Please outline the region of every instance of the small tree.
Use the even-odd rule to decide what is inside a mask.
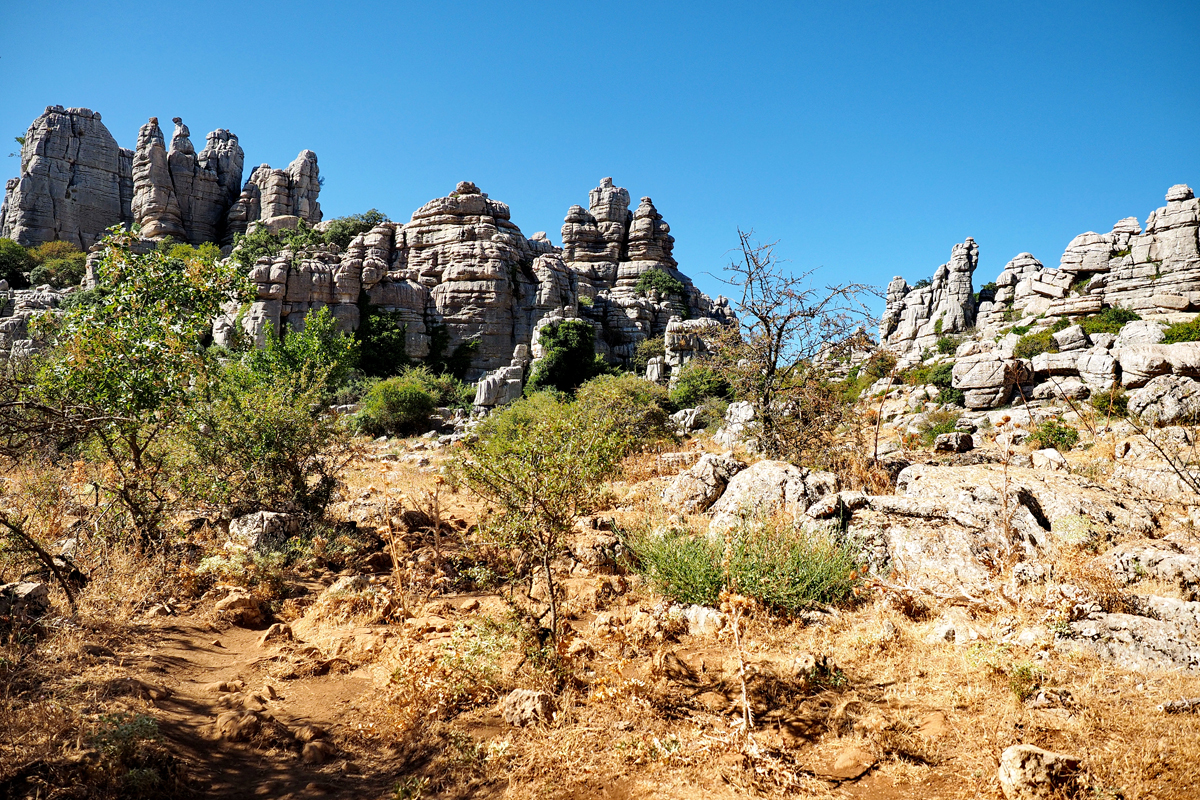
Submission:
[[[182,262],[158,252],[134,255],[129,234],[114,232],[107,239],[97,271],[101,289],[92,303],[73,306],[61,315],[36,319],[33,332],[50,348],[35,359],[8,365],[0,389],[0,449],[15,456],[27,451],[31,441],[51,439],[78,444],[109,463],[101,488],[125,509],[143,545],[155,541],[171,501],[172,455],[165,441],[182,413],[195,380],[205,372],[206,360],[199,345],[221,307],[231,297],[248,297],[249,287],[230,266]]]
[[[625,436],[604,414],[594,413],[577,403],[562,401],[546,393],[532,395],[490,416],[478,427],[479,438],[467,444],[465,453],[456,465],[456,472],[471,491],[501,512],[490,523],[491,532],[501,542],[517,548],[540,567],[547,584],[551,633],[557,637],[559,627],[556,585],[550,563],[563,552],[563,540],[578,516],[594,508],[604,481],[615,473],[628,446]]]
[[[861,329],[872,316],[862,299],[872,289],[856,283],[815,287],[809,284],[812,272],[795,275],[786,270],[775,254],[776,243],[762,244],[753,239],[753,231],[739,231],[739,256],[728,265],[728,283],[735,287],[735,309],[740,323],[718,332],[719,341],[713,358],[739,398],[752,402],[758,419],[760,444],[768,455],[785,458],[827,458],[833,432],[847,419],[849,405],[835,388],[823,358],[853,345],[866,346]]]

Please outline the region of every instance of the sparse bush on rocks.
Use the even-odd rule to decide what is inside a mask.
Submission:
[[[1069,450],[1079,442],[1079,433],[1076,429],[1054,420],[1046,420],[1039,424],[1030,435],[1028,441],[1038,449],[1053,448],[1059,450]]]
[[[1110,390],[1094,393],[1090,396],[1090,403],[1098,412],[1110,416],[1123,417],[1128,414],[1128,395],[1119,387]]]
[[[23,288],[29,285],[24,273],[33,269],[36,264],[27,250],[16,242],[6,238],[0,238],[0,279],[7,280],[11,288]]]
[[[660,268],[653,268],[641,274],[635,288],[637,292],[643,294],[653,290],[665,295],[682,295],[685,290],[684,284]]]
[[[1200,315],[1186,322],[1180,322],[1172,324],[1165,330],[1164,335],[1163,343],[1167,344],[1200,341]]]

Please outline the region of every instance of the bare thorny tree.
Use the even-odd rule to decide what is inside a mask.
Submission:
[[[813,271],[792,273],[775,254],[777,242],[759,243],[751,230],[738,230],[739,247],[727,270],[726,283],[735,288],[734,308],[740,323],[720,332],[714,359],[739,396],[754,404],[761,449],[771,456],[825,460],[834,433],[846,421],[851,409],[831,380],[830,360],[852,350],[873,348],[864,328],[873,318],[864,300],[877,291],[861,283],[819,286],[812,284]]]

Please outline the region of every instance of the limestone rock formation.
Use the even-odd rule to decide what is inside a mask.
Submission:
[[[421,206],[406,224],[386,222],[355,238],[342,253],[332,246],[261,259],[249,276],[258,288],[258,299],[241,318],[248,335],[261,340],[269,326],[300,325],[308,311],[327,304],[348,331],[358,326],[360,293],[372,305],[397,313],[406,327],[406,355],[416,359],[443,358],[458,353],[471,359],[467,377],[478,381],[477,406],[495,405],[517,397],[531,357],[539,358],[538,330],[552,322],[579,318],[597,327],[597,350],[613,361],[628,361],[638,343],[680,324],[688,331],[670,363],[677,367],[703,347],[695,333],[731,318],[726,300],[711,301],[679,271],[670,253],[674,241],[648,198],[633,215],[628,210],[628,192],[606,179],[592,192],[589,211],[574,207],[568,212],[561,251],[541,233],[527,239],[512,221],[509,206],[491,198],[471,182],[460,182],[452,193]],[[231,212],[231,231],[247,221],[285,218],[278,212],[320,213],[315,200],[315,159],[305,154],[286,171],[257,168]],[[637,291],[639,276],[655,267],[669,273],[685,290],[671,298]],[[309,197],[310,205],[298,209],[288,204],[295,198]],[[230,330],[232,317],[221,323],[219,338]]]
[[[1047,268],[1030,253],[1021,253],[1008,262],[995,281],[995,288],[981,289],[977,304],[971,295],[970,275],[978,258],[973,241],[956,246],[950,263],[938,270],[929,286],[912,290],[902,277],[890,282],[880,328],[880,344],[899,354],[902,368],[924,359],[941,335],[968,332],[974,324],[977,334],[958,348],[954,358],[953,387],[964,392],[968,409],[996,408],[1015,398],[1038,400],[1066,397],[1079,400],[1119,385],[1135,389],[1162,375],[1200,377],[1200,351],[1194,343],[1162,344],[1166,325],[1188,319],[1200,309],[1200,202],[1189,187],[1180,183],[1167,191],[1165,206],[1150,213],[1143,228],[1133,216],[1118,221],[1109,233],[1084,232],[1069,242],[1056,269]],[[1119,334],[1086,332],[1077,320],[1111,307],[1132,310],[1145,318],[1125,324]],[[1051,341],[1044,351],[1022,362],[1013,355],[1026,334],[1050,335]]]
[[[134,187],[133,218],[141,227],[142,237],[150,238],[169,236],[195,244],[219,241],[225,232],[228,215],[238,196],[236,187],[240,184],[244,157],[236,136],[221,128],[208,134],[206,147],[198,155],[190,138],[190,130],[177,116],[169,150],[165,148],[164,137],[156,118],[152,118],[139,132],[137,148],[133,157]]]
[[[142,237],[157,239],[167,236],[192,243],[231,241],[235,233],[244,232],[252,221],[292,216],[313,225],[320,221],[320,177],[315,153],[303,150],[286,170],[272,170],[265,165],[257,183],[242,185],[244,154],[235,135],[221,128],[207,134],[205,147],[197,153],[187,125],[177,116],[169,147],[156,117],[141,127],[135,150],[120,148],[94,111],[52,105],[31,125],[23,145],[20,177],[7,181],[4,200],[0,208],[0,234],[29,247],[59,238],[89,249],[110,226],[139,224]],[[266,207],[260,200],[266,190]]]
[[[3,207],[0,211],[0,234],[28,247],[59,238],[86,249],[101,238],[106,228],[131,221],[130,203],[132,198],[131,154],[119,146],[101,120],[101,115],[88,109],[51,106],[29,126],[21,152],[20,177],[7,181]]]
[[[976,313],[972,284],[972,277],[978,263],[978,246],[969,236],[964,242],[953,247],[950,261],[937,269],[928,287],[910,288],[902,277],[893,278],[887,289],[886,304],[880,327],[880,342],[902,353],[917,352],[934,344],[940,336],[964,331],[974,325]]]

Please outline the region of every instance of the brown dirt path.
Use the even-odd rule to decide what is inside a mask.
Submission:
[[[402,775],[402,764],[388,754],[364,751],[348,741],[355,722],[353,702],[371,686],[369,678],[355,673],[323,675],[284,681],[271,679],[265,671],[278,646],[259,647],[260,631],[233,627],[221,631],[199,617],[157,619],[123,660],[134,678],[170,689],[170,697],[154,702],[160,731],[173,750],[187,765],[188,782],[198,798],[365,798],[388,797]],[[215,722],[218,715],[228,710],[222,703],[222,693],[211,690],[211,683],[243,681],[246,695],[257,694],[265,699],[263,733],[252,742],[233,742],[218,737]],[[307,724],[328,731],[328,740],[336,745],[336,753],[322,765],[304,763],[292,734]],[[275,689],[275,699],[263,691],[268,684]]]

